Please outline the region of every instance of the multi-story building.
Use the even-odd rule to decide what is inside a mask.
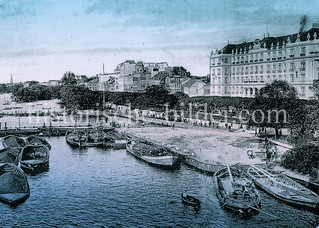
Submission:
[[[267,35],[261,40],[257,39],[251,42],[246,42],[238,44],[228,44],[220,50],[212,51],[210,58],[211,96],[218,96],[254,97],[264,85],[275,80],[286,80],[298,90],[300,98],[306,99],[314,95],[311,89],[312,81],[319,79],[319,25],[317,22],[309,31],[288,35],[277,37],[270,37]]]

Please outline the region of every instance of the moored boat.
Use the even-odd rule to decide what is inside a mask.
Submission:
[[[26,172],[33,173],[37,173],[45,171],[49,168],[49,149],[47,146],[41,145],[27,145],[29,146],[25,146],[22,150],[22,155],[20,163],[21,163],[21,168]]]
[[[218,162],[205,162],[198,160],[199,159],[194,156],[190,155],[185,155],[184,158],[184,163],[196,169],[209,174],[213,174],[219,170],[225,167],[225,165],[221,164]]]
[[[250,166],[247,171],[247,175],[255,182],[255,184],[259,187],[271,195],[281,200],[290,204],[301,206],[306,206],[306,207],[318,209],[319,205],[319,196],[314,192],[305,187],[283,174],[272,174],[265,170],[261,168],[254,166]]]
[[[0,201],[1,201],[12,206],[15,206],[23,202],[28,198],[30,194],[30,190],[26,175],[25,174],[20,168],[12,164],[7,163],[3,163],[1,164],[0,165]]]
[[[2,139],[2,143],[5,148],[12,147],[22,148],[27,145],[26,144],[25,140],[21,138],[14,135],[9,135],[7,136]]]
[[[15,165],[19,165],[21,158],[21,150],[20,150],[16,148],[5,148],[0,150],[0,163],[10,163]]]
[[[51,149],[51,145],[43,138],[36,136],[30,136],[26,138],[26,143],[29,145],[44,145],[48,147],[50,151]]]
[[[243,176],[243,172],[234,165],[230,167],[228,166],[218,171],[214,175],[214,188],[218,199],[222,207],[239,213],[245,215],[249,213],[254,209],[258,210],[261,203],[261,199],[259,193],[254,184],[254,183]]]
[[[126,143],[126,148],[129,153],[142,160],[152,165],[161,167],[166,168],[177,168],[179,164],[179,160],[178,156],[174,154],[167,148],[150,143],[148,143],[145,141],[130,141]]]
[[[70,145],[74,147],[81,148],[85,147],[85,144],[88,140],[88,136],[83,132],[75,131],[66,135],[66,142]]]

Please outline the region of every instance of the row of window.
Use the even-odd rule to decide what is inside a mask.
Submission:
[[[231,70],[232,75],[255,74],[263,74],[264,72],[269,74],[270,73],[274,73],[278,72],[279,73],[286,72],[286,65],[288,65],[289,64],[280,63],[278,64],[267,64],[264,70],[264,65],[258,65],[252,66],[232,67]],[[290,62],[289,65],[289,72],[301,71],[301,72],[306,70],[306,64],[305,60],[300,62]],[[219,69],[212,69],[212,76],[217,75],[221,75],[221,68],[217,68]],[[225,68],[227,69],[224,69],[224,75],[228,75],[229,73],[229,69]],[[298,66],[300,67],[298,69],[297,65]]]
[[[276,80],[285,80],[291,82],[305,82],[306,80],[306,75],[303,73],[299,75],[292,73],[294,74],[289,74],[289,76],[285,75],[272,75],[274,76],[268,75],[267,77],[261,76],[256,76],[236,77],[226,77],[224,78],[224,82],[225,84],[232,83],[267,83]],[[212,84],[219,83],[223,82],[221,81],[221,77],[212,77]]]
[[[232,63],[233,64],[258,62],[278,60],[289,58],[300,57],[319,53],[319,45],[312,45],[307,47],[305,46],[298,47],[281,50],[272,51],[252,54],[242,53],[240,53],[240,56],[222,57],[212,58],[211,61],[211,65],[216,65]]]
[[[230,94],[235,95],[233,94],[239,95],[239,94],[247,96],[251,95],[250,96],[258,94],[259,91],[258,88],[246,88],[237,86],[233,86],[231,87],[225,87],[224,90],[224,94],[228,95]],[[300,86],[299,94],[301,98],[306,96],[305,91],[306,93],[306,89],[305,86]],[[212,89],[211,93],[214,94],[221,94],[221,87],[219,86],[218,85],[217,90],[214,86]]]

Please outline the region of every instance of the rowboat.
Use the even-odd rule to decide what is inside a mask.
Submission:
[[[73,147],[81,148],[85,147],[85,144],[88,140],[88,136],[83,132],[79,132],[75,131],[75,132],[70,133],[66,135],[66,142]]]
[[[43,138],[36,136],[30,136],[26,138],[26,143],[29,145],[44,145],[48,147],[50,151],[51,149],[51,145]]]
[[[22,150],[21,167],[25,172],[33,173],[37,173],[45,171],[49,168],[49,149],[47,146],[41,145],[27,145],[29,146],[25,146]]]
[[[0,164],[0,201],[12,206],[15,206],[23,202],[28,198],[30,194],[30,190],[26,175],[25,174],[20,168],[12,164],[7,163],[4,163]]]
[[[310,208],[319,208],[319,198],[317,194],[305,187],[283,174],[272,174],[265,170],[261,168],[254,166],[250,166],[247,171],[247,175],[254,181],[256,185],[271,195],[285,202],[293,205],[309,207]]]
[[[15,165],[19,165],[19,163],[21,159],[21,151],[19,149],[13,148],[5,148],[0,150],[0,163],[10,163]]]
[[[187,194],[183,193],[185,194],[181,194],[182,200],[183,203],[186,204],[193,206],[194,206],[195,209],[199,209],[201,204],[201,201],[193,196],[191,196]]]
[[[5,148],[11,147],[24,148],[22,147],[26,146],[26,142],[21,138],[14,135],[9,135],[7,136],[2,139],[2,143]]]
[[[165,168],[169,168],[169,169],[178,167],[179,161],[178,156],[172,153],[168,148],[150,143],[146,141],[130,141],[126,143],[126,148],[129,153],[138,158],[152,165]]]
[[[250,213],[254,209],[258,210],[261,203],[261,199],[258,191],[254,185],[254,183],[246,178],[241,171],[236,165],[230,167],[228,166],[216,172],[213,177],[214,184],[214,188],[218,199],[222,207],[239,213],[245,215]]]

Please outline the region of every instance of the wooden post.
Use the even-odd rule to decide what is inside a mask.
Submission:
[[[5,135],[7,135],[7,123],[5,121]]]

